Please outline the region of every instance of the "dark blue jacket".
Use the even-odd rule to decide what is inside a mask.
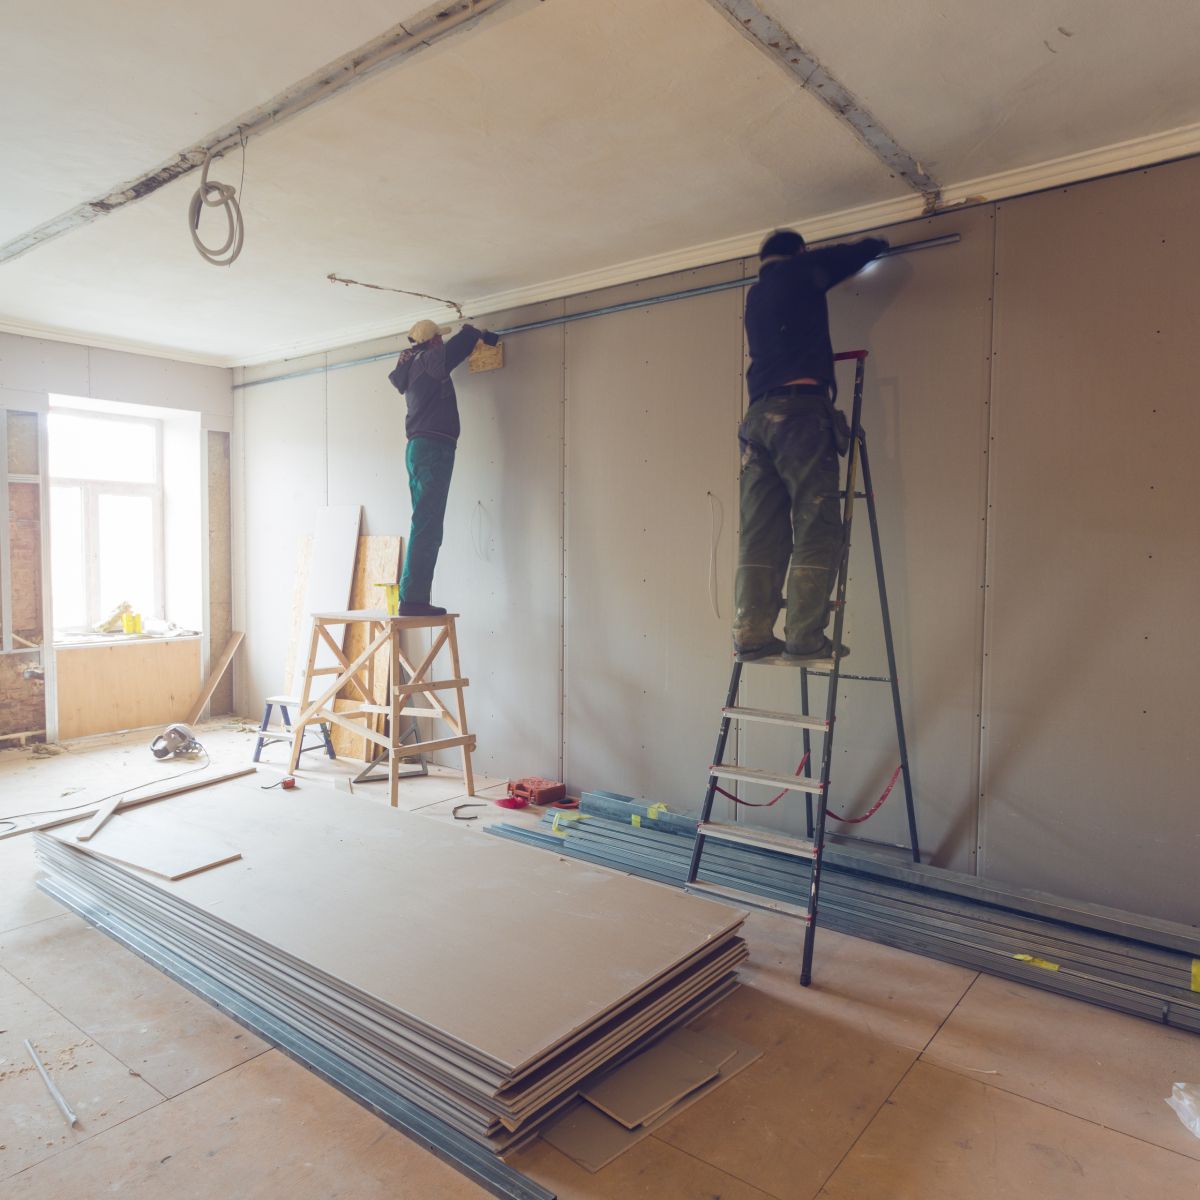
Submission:
[[[461,431],[455,389],[450,377],[452,371],[470,355],[480,339],[494,346],[499,339],[496,334],[467,325],[443,344],[440,338],[403,351],[396,366],[387,378],[405,396],[407,404],[406,435],[410,440],[415,437],[429,437],[456,442]]]
[[[887,240],[871,238],[862,241],[822,248],[764,264],[746,299],[745,328],[751,362],[746,375],[751,404],[767,392],[797,379],[812,378],[832,386],[834,382],[833,352],[830,338],[826,291],[855,273],[889,247]]]

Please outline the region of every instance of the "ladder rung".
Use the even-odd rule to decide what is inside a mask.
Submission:
[[[734,888],[701,880],[697,880],[684,885],[689,893],[720,900],[740,906],[781,914],[808,920],[809,912],[808,907],[769,899],[752,894],[742,892]]]
[[[813,843],[806,839],[796,838],[785,834],[726,823],[702,822],[697,827],[698,835],[711,840],[748,845],[803,858],[813,858],[815,851]]]
[[[737,720],[770,723],[824,732],[828,728],[826,720],[801,715],[762,709],[727,706],[722,709],[723,714]]]
[[[747,659],[735,654],[735,659],[747,665],[757,665],[786,666],[794,668],[802,667],[815,671],[831,671],[834,665],[832,659],[802,659],[794,656],[782,654]]]
[[[716,765],[710,768],[710,773],[713,777],[760,784],[818,795],[822,790],[820,782],[800,777],[779,775],[756,769]]]

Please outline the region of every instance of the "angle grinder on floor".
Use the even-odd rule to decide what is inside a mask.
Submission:
[[[175,723],[170,725],[157,737],[152,741],[150,748],[155,758],[160,760],[176,757],[187,757],[204,753],[204,747],[196,738],[190,727],[181,723]]]

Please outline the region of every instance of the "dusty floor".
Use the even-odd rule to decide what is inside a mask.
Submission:
[[[819,935],[814,987],[802,990],[796,981],[797,932],[788,919],[754,914],[747,924],[752,956],[741,991],[705,1020],[766,1051],[758,1063],[594,1176],[540,1143],[514,1164],[564,1197],[633,1200],[974,1200],[981,1197],[1020,1200],[1196,1200],[1200,1195],[1200,1145],[1162,1101],[1176,1079],[1200,1083],[1200,1038],[826,931]],[[0,1196],[72,1200],[118,1194],[128,1200],[351,1200],[482,1197],[485,1193],[346,1098],[37,892],[29,838],[0,841]],[[0,815],[77,801],[177,771],[180,764],[157,764],[137,734],[34,760],[27,749],[0,752]],[[403,783],[403,806],[447,822],[463,790],[457,775],[445,772]],[[23,1054],[24,1037],[35,1041],[80,1115],[81,1129],[69,1132]],[[253,738],[217,724],[201,732],[217,770],[248,763]],[[305,756],[308,787],[354,773],[351,765]],[[511,936],[536,936],[536,913],[507,915]],[[268,749],[263,774],[279,770],[285,749]],[[385,784],[358,787],[359,794],[385,796]],[[530,991],[529,1004],[553,1004],[553,997]],[[513,820],[513,814],[491,807],[482,816]]]

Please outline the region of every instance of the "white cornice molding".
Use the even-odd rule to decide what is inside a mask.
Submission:
[[[961,204],[994,201],[1097,178],[1200,154],[1200,122],[1156,134],[1146,136],[946,186],[938,210],[943,211]]]
[[[67,343],[84,347],[134,354],[195,365],[229,369],[239,360],[227,356],[207,355],[199,352],[137,341],[103,336],[90,331],[46,326],[29,325],[0,317],[0,334],[9,334],[40,340]]]
[[[1200,154],[1200,123],[946,186],[937,214],[975,203],[990,202]],[[462,305],[468,314],[478,317],[755,255],[768,229],[758,229],[727,238],[472,299]],[[228,367],[261,365],[352,347],[362,343],[398,335],[414,321],[425,318],[446,322],[445,306],[426,306],[339,331],[335,336],[273,346],[251,356],[214,356],[121,339],[98,337],[85,331],[39,328],[0,319],[0,332],[86,345],[209,366]],[[793,223],[812,241],[863,232],[924,216],[922,197],[909,194]]]

